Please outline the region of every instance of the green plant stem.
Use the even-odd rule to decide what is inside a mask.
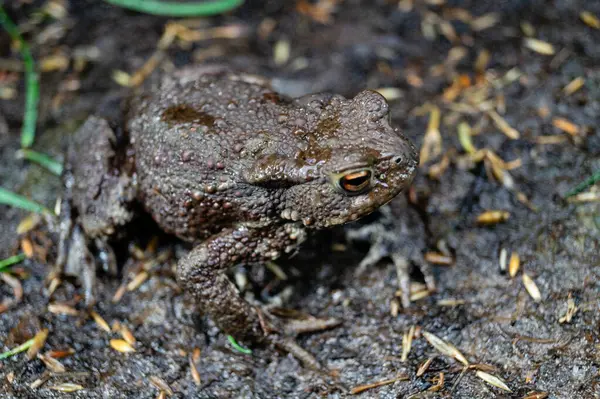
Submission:
[[[25,197],[0,187],[0,204],[16,207],[27,210],[33,212],[49,214],[53,213],[47,208]]]
[[[23,149],[17,152],[17,157],[25,159],[37,163],[51,172],[59,177],[62,173],[63,169],[63,165],[59,162],[47,155],[33,150],[27,149]]]
[[[8,351],[1,354],[0,355],[0,360],[5,359],[28,349],[32,346],[35,341],[35,338],[32,338],[24,343]]]
[[[581,183],[576,186],[568,192],[566,193],[565,198],[568,198],[572,196],[576,195],[580,193],[595,183],[600,181],[600,170],[597,170],[589,177]]]
[[[227,335],[227,338],[232,346],[238,351],[244,354],[248,354],[246,355],[252,354],[252,350],[242,347],[231,335]]]
[[[0,272],[3,272],[15,264],[22,262],[26,257],[25,254],[21,253],[21,254],[11,256],[5,259],[1,260],[0,261]]]
[[[9,17],[2,6],[0,4],[0,24],[8,33],[13,41],[17,42],[20,48],[20,52],[23,59],[25,70],[25,84],[26,90],[24,115],[21,138],[21,144],[22,148],[28,148],[33,144],[37,120],[39,96],[39,79],[35,67],[35,63],[29,47],[22,37],[16,25]]]
[[[216,0],[203,2],[189,3],[179,3],[156,0],[104,0],[108,3],[141,12],[157,15],[173,17],[183,17],[202,16],[217,15],[226,12],[239,6],[245,1],[243,0]]]

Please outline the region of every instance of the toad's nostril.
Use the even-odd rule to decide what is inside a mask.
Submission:
[[[403,163],[402,162],[403,158],[401,156],[397,156],[392,160],[397,164]]]

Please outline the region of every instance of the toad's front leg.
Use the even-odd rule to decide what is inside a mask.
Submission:
[[[194,296],[201,311],[210,316],[221,330],[237,339],[258,343],[267,341],[274,344],[278,347],[293,354],[309,367],[319,368],[313,357],[289,339],[281,335],[281,329],[275,328],[266,316],[242,298],[233,284],[226,275],[228,268],[241,263],[248,264],[259,263],[277,258],[282,252],[290,252],[304,239],[305,233],[301,226],[294,224],[285,224],[280,226],[269,226],[261,228],[250,228],[243,226],[226,230],[197,246],[186,256],[179,261],[177,274],[180,285]],[[305,325],[302,331],[311,331]],[[328,326],[335,324],[334,321],[329,321]]]

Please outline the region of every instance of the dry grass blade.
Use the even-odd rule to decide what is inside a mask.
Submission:
[[[192,377],[196,386],[200,386],[201,384],[201,378],[199,373],[195,365],[195,363],[193,359],[193,356],[189,356],[189,364]]]
[[[520,137],[520,133],[515,129],[510,126],[506,120],[499,115],[496,111],[491,110],[487,112],[490,117],[497,128],[504,134],[511,139],[517,139]]]
[[[597,16],[592,13],[588,11],[581,11],[580,16],[581,20],[587,25],[595,29],[600,29],[600,20]]]
[[[58,360],[46,355],[38,354],[37,356],[45,365],[49,370],[55,373],[62,373],[66,371],[66,370],[63,364],[59,361]]]
[[[421,377],[428,369],[435,358],[434,356],[430,357],[424,362],[420,365],[416,373],[417,378],[418,377]]]
[[[135,352],[135,348],[128,343],[127,341],[119,339],[111,339],[110,342],[110,346],[114,349],[120,352],[125,353],[130,353]]]
[[[552,122],[553,125],[557,128],[567,133],[572,136],[577,136],[580,132],[580,127],[564,118],[554,118]]]
[[[542,298],[541,297],[541,293],[539,289],[534,281],[528,274],[524,273],[523,273],[522,277],[523,283],[526,289],[529,294],[534,300],[536,302],[540,302]]]
[[[391,101],[396,100],[403,97],[403,91],[398,88],[394,87],[382,87],[382,88],[375,89],[378,93],[385,97],[387,101]]]
[[[442,151],[442,138],[439,129],[441,114],[440,109],[435,105],[431,110],[427,129],[423,139],[423,144],[420,153],[420,160],[421,164],[425,164],[428,161],[440,155]]]
[[[521,399],[545,399],[548,397],[548,393],[544,392],[529,392]]]
[[[133,346],[137,343],[136,339],[129,329],[124,325],[122,325],[120,329],[121,334],[123,338],[124,338],[126,342]]]
[[[458,306],[462,305],[466,303],[466,301],[462,299],[455,299],[449,298],[447,299],[442,299],[437,301],[437,305],[440,306],[445,306],[449,307]]]
[[[96,324],[103,330],[109,333],[111,332],[111,329],[109,325],[97,312],[93,311],[90,312],[90,313]]]
[[[459,141],[466,153],[470,154],[474,154],[477,150],[473,144],[472,139],[472,133],[470,125],[466,122],[461,122],[458,126],[458,135]]]
[[[524,45],[531,50],[540,54],[547,55],[555,55],[555,50],[552,44],[538,39],[532,38],[526,38],[524,41]]]
[[[510,388],[498,377],[492,375],[482,371],[476,371],[476,375],[481,379],[491,385],[506,391],[508,392],[512,392]]]
[[[516,276],[520,268],[520,258],[518,254],[519,253],[513,252],[511,255],[508,269],[510,277],[513,278]]]
[[[441,253],[435,252],[429,252],[425,253],[424,258],[426,261],[431,263],[437,265],[449,266],[453,264],[454,260],[452,257]]]
[[[145,271],[142,271],[136,275],[127,285],[127,290],[129,291],[133,291],[135,290],[148,279],[149,275],[149,273]]]
[[[477,223],[481,225],[491,225],[500,223],[505,221],[509,219],[510,215],[509,211],[495,210],[490,210],[482,213],[477,217]]]
[[[567,95],[570,95],[582,88],[585,83],[585,79],[582,77],[578,77],[574,79],[563,88],[563,92]]]
[[[62,392],[68,393],[75,392],[86,388],[82,386],[82,385],[70,383],[65,383],[54,386],[48,387],[50,389]]]
[[[500,269],[501,271],[505,271],[507,268],[507,256],[508,252],[507,252],[506,248],[502,248],[500,252],[499,259],[499,263]]]
[[[33,340],[33,344],[29,348],[27,352],[27,358],[30,360],[34,359],[38,353],[45,344],[49,331],[48,329],[43,329],[34,336]]]
[[[398,381],[405,381],[409,380],[409,376],[405,374],[401,374],[397,376],[397,377],[369,384],[362,385],[352,388],[350,392],[352,394],[358,394],[370,389],[371,389],[385,385],[389,385]]]
[[[17,235],[22,235],[34,229],[42,220],[41,216],[37,213],[32,213],[21,220],[17,227],[16,231]]]
[[[65,304],[59,303],[52,303],[48,305],[48,311],[55,314],[59,314],[73,316],[77,316],[80,314],[79,313],[76,309],[71,306]]]
[[[480,31],[491,28],[497,24],[500,20],[500,16],[496,13],[489,13],[476,18],[471,21],[471,29],[475,31]]]
[[[50,357],[55,358],[57,359],[66,357],[74,354],[75,350],[73,348],[69,348],[65,350],[52,350],[48,351],[46,355]]]
[[[401,361],[406,362],[408,355],[409,354],[412,347],[412,341],[414,336],[415,330],[415,326],[411,326],[408,331],[403,334],[402,349]]]
[[[457,348],[431,333],[423,330],[423,335],[428,342],[437,350],[441,353],[447,356],[452,357],[464,364],[468,366],[469,364],[468,360],[465,357]]]
[[[571,322],[572,318],[578,310],[577,306],[576,306],[571,294],[570,292],[567,301],[567,309],[566,314],[559,319],[559,323],[567,323]]]
[[[32,258],[34,254],[33,246],[32,241],[27,238],[25,238],[21,240],[20,244],[22,252],[23,252],[28,259]]]
[[[174,393],[166,381],[165,381],[161,378],[157,376],[150,376],[149,379],[152,384],[158,389],[161,391],[165,392],[168,396],[172,396]]]

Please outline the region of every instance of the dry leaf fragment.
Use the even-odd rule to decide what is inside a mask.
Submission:
[[[422,333],[426,340],[437,350],[441,353],[447,356],[452,357],[464,364],[468,366],[469,364],[468,360],[464,356],[457,348],[431,333],[424,330]]]
[[[111,332],[111,329],[109,325],[97,312],[93,311],[90,312],[90,313],[92,317],[98,326],[103,330],[109,333]]]
[[[524,273],[523,273],[522,277],[523,283],[524,284],[526,289],[529,294],[534,300],[536,302],[540,302],[541,300],[541,293],[539,289],[534,281],[528,274]]]
[[[49,331],[48,329],[43,329],[37,333],[34,337],[34,341],[27,351],[27,359],[31,360],[36,357],[38,353],[44,345],[46,341]]]
[[[509,265],[508,269],[510,277],[513,278],[515,277],[520,267],[520,258],[517,252],[512,252],[509,263]]]
[[[476,375],[481,379],[491,385],[506,391],[508,392],[512,392],[510,388],[498,377],[492,375],[482,371],[476,371]]]
[[[592,13],[588,11],[581,11],[580,16],[581,20],[587,25],[595,29],[600,29],[600,20],[597,16]]]
[[[547,55],[554,55],[555,51],[553,45],[547,42],[538,39],[532,38],[526,38],[524,41],[525,46],[530,49],[540,54]]]
[[[120,339],[111,339],[110,342],[110,346],[114,349],[120,352],[125,353],[130,353],[135,352],[135,348],[128,343],[127,341]]]
[[[85,389],[82,385],[70,383],[64,383],[54,386],[49,387],[47,388],[62,392],[69,393]]]

